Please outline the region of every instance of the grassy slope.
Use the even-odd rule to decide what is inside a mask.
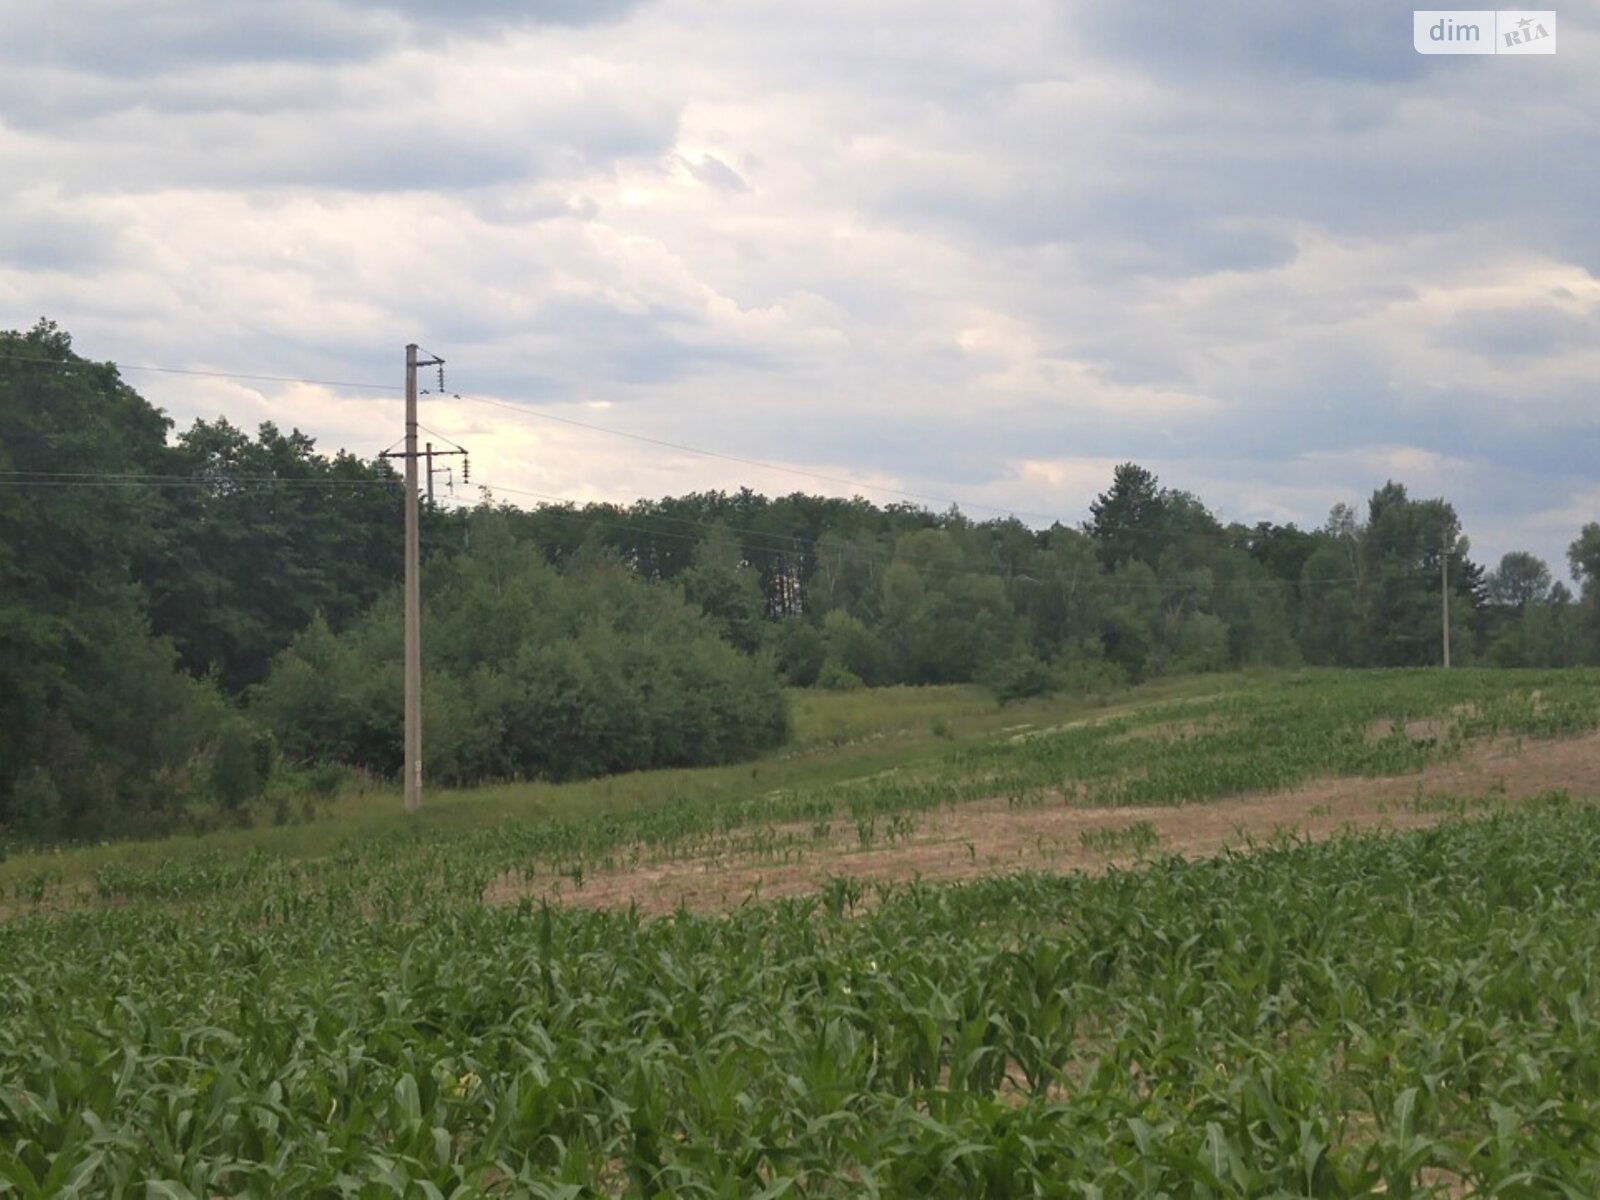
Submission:
[[[16,905],[29,897],[30,882],[48,874],[51,894],[72,890],[101,871],[165,874],[170,881],[127,876],[107,897],[158,894],[189,896],[255,888],[263,882],[256,864],[320,862],[318,887],[358,886],[364,895],[394,891],[402,879],[466,891],[502,870],[577,872],[690,853],[721,852],[753,838],[776,853],[804,853],[798,835],[776,833],[780,826],[915,813],[966,799],[1007,794],[1018,805],[1049,803],[1065,789],[1082,804],[1183,802],[1272,789],[1317,776],[1403,773],[1454,754],[1469,740],[1500,736],[1558,736],[1586,731],[1600,723],[1600,672],[1306,672],[1198,677],[1142,688],[1107,702],[1065,697],[1002,708],[976,687],[904,688],[841,694],[795,693],[795,737],[788,748],[757,761],[718,768],[648,772],[565,785],[515,784],[428,794],[421,818],[407,819],[394,792],[382,790],[341,798],[317,822],[15,856],[0,865],[0,900]]]
[[[698,801],[737,799],[780,789],[824,787],[934,760],[955,745],[984,743],[1000,730],[1023,724],[1048,725],[1088,712],[1119,711],[1154,700],[1217,690],[1219,676],[1149,685],[1111,700],[1060,697],[1001,708],[986,690],[975,686],[899,687],[840,693],[793,690],[790,695],[795,734],[788,746],[755,762],[709,768],[653,771],[566,784],[523,783],[427,792],[420,822],[406,818],[397,789],[382,788],[339,797],[312,822],[227,830],[202,835],[64,848],[44,853],[14,852],[0,864],[0,898],[10,898],[20,882],[42,870],[57,871],[67,883],[85,879],[105,862],[143,866],[208,853],[238,858],[257,851],[296,858],[323,856],[349,840],[379,837],[420,824],[424,829],[460,834],[510,821],[570,820],[639,810],[691,797]]]

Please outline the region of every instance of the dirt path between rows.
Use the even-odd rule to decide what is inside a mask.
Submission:
[[[1199,857],[1285,835],[1322,839],[1345,831],[1424,828],[1456,814],[1487,811],[1556,788],[1580,798],[1600,798],[1600,733],[1551,743],[1519,740],[1476,746],[1455,759],[1409,775],[1378,778],[1345,777],[1315,781],[1290,790],[1173,807],[1085,808],[1058,803],[1014,809],[1003,799],[979,801],[918,815],[916,832],[894,844],[861,848],[854,825],[836,821],[829,838],[807,845],[800,862],[718,854],[589,875],[577,887],[571,879],[501,877],[485,895],[489,903],[510,903],[526,896],[593,908],[637,907],[643,912],[727,910],[749,900],[801,895],[817,891],[832,874],[868,882],[920,879],[951,881],[1016,870],[1093,871],[1137,861],[1141,853]]]

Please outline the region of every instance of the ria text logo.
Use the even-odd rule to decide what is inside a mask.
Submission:
[[[1556,15],[1555,11],[1485,10],[1415,10],[1414,15],[1414,44],[1417,52],[1425,54],[1554,54],[1556,49]]]

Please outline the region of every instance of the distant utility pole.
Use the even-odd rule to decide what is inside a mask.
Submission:
[[[1448,566],[1449,558],[1449,536],[1447,531],[1441,550],[1442,616],[1443,667],[1448,670],[1451,666],[1451,644]]]
[[[435,501],[434,480],[437,474],[445,474],[453,496],[454,480],[453,468],[435,467],[433,461],[435,457],[467,456],[468,452],[459,445],[450,450],[435,450],[433,442],[427,442],[421,456],[426,462],[425,470],[427,498],[431,506]],[[463,463],[463,484],[470,484],[470,458]]]

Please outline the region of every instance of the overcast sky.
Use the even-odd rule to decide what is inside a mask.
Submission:
[[[1389,478],[1456,502],[1480,560],[1531,547],[1565,573],[1564,549],[1584,521],[1600,519],[1600,159],[1600,18],[1594,0],[1562,9],[1555,57],[1418,56],[1410,8],[1376,0],[1032,3],[1025,0],[456,0],[76,0],[51,5],[0,0],[0,326],[55,318],[90,358],[399,385],[408,340],[448,359],[448,388],[526,410],[424,396],[423,424],[473,450],[475,480],[557,498],[622,500],[745,484],[770,493],[850,489],[589,432],[532,416],[541,412],[918,495],[986,517],[998,510],[1078,522],[1118,461],[1135,459],[1232,519],[1321,523],[1334,502],[1359,502]],[[375,454],[402,432],[394,393],[127,372],[128,380],[185,426],[196,415],[301,427],[325,447]]]

